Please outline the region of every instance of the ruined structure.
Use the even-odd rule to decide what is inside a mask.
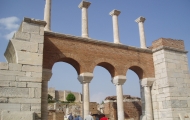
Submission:
[[[143,28],[143,23],[145,19],[141,17],[136,20],[139,25],[141,44],[141,48],[133,47],[121,44],[99,41],[88,37],[88,28],[87,9],[90,5],[90,2],[82,1],[79,6],[82,10],[82,37],[75,36],[57,33],[50,30],[50,27],[44,31],[44,27],[46,23],[51,24],[50,19],[45,19],[45,21],[38,20],[27,18],[25,17],[18,30],[10,41],[5,52],[7,63],[0,63],[0,104],[1,120],[20,120],[21,118],[25,120],[47,120],[48,118],[47,102],[48,88],[48,81],[50,80],[52,73],[51,71],[53,64],[60,61],[70,63],[76,70],[78,74],[78,81],[82,84],[83,98],[83,116],[87,115],[89,111],[89,84],[93,77],[93,71],[96,66],[101,66],[107,69],[111,75],[113,84],[116,86],[117,102],[117,110],[118,120],[124,120],[123,93],[122,86],[126,80],[126,73],[128,69],[132,70],[138,75],[141,86],[142,110],[142,114],[141,119],[146,120],[163,120],[190,119],[190,77],[187,59],[187,51],[185,51],[183,40],[176,40],[161,38],[153,42],[151,48],[146,48],[145,38]],[[114,41],[118,41],[119,36],[117,31],[118,25],[116,21],[118,15],[115,9],[112,15],[114,22],[114,37]],[[47,5],[45,14],[47,18],[50,16],[51,10],[51,4]],[[46,0],[47,4],[52,0]]]
[[[142,115],[141,105],[141,101],[140,98],[136,97],[133,97],[129,95],[125,95],[123,96],[124,112],[124,119],[127,120],[139,120],[141,115]],[[105,103],[100,105],[99,104],[98,109],[101,113],[107,115],[105,116],[109,118],[109,120],[117,120],[117,103],[116,96],[109,96],[105,98],[104,102]]]
[[[69,93],[70,93],[74,94],[75,98],[75,102],[81,102],[82,101],[82,97],[81,93],[69,91],[67,90],[62,91],[64,90],[56,90],[53,88],[48,88],[48,94],[50,94],[53,98],[54,100],[59,101],[57,100],[62,101],[67,101],[66,98]]]

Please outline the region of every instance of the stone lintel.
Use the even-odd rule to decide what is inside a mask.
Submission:
[[[81,9],[84,8],[88,8],[89,7],[91,3],[86,1],[82,1],[79,5],[78,7]]]
[[[23,22],[31,23],[45,26],[46,24],[46,22],[44,21],[31,18],[24,17]]]
[[[140,22],[143,22],[143,24],[146,19],[143,17],[141,16],[134,21],[138,23]]]
[[[89,73],[88,72],[84,73],[81,73],[78,77],[78,79],[81,84],[86,83],[90,83],[90,81],[91,81],[93,77],[93,73]]]
[[[43,81],[49,81],[52,75],[52,71],[49,69],[43,69],[42,78]]]
[[[45,31],[45,35],[43,36],[49,36],[56,37],[61,39],[65,39],[66,38],[72,40],[76,40],[78,41],[91,43],[96,44],[105,45],[118,48],[131,50],[134,51],[145,53],[149,53],[152,54],[152,50],[150,49],[145,49],[132,46],[125,45],[121,44],[116,44],[111,42],[107,42],[102,40],[98,40],[90,38],[86,38],[78,36],[76,36],[65,34],[58,33],[50,31]]]
[[[119,16],[120,13],[122,13],[118,10],[115,9],[113,10],[109,13],[112,17],[114,15]]]
[[[114,85],[123,85],[124,84],[126,80],[126,76],[120,75],[113,77],[113,79],[111,80]]]
[[[145,78],[141,80],[141,85],[144,87],[148,87],[152,86],[153,82],[157,79],[153,78]]]
[[[152,49],[153,54],[154,53],[158,51],[163,50],[163,49],[166,50],[177,52],[182,53],[188,53],[188,51],[183,50],[171,47],[163,46],[159,46],[161,47],[158,47],[154,49]]]

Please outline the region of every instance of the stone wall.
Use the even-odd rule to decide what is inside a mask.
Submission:
[[[132,97],[129,95],[124,95],[124,99],[123,102],[124,106],[124,110],[125,120],[129,120],[131,119],[135,120],[139,120],[142,113],[141,110],[141,102],[140,98],[136,97]],[[110,120],[117,120],[118,116],[117,118],[117,107],[116,96],[108,96],[110,97],[106,97],[104,102],[103,106],[101,106],[103,109],[103,114],[105,114],[109,119]]]
[[[48,120],[64,120],[64,114],[65,116],[64,112],[60,111],[52,110],[50,112],[49,110],[48,116]]]
[[[75,102],[81,102],[82,101],[82,97],[81,93],[77,92],[70,91],[66,90],[55,90],[55,88],[48,88],[48,94],[49,94],[54,98],[52,99],[63,101],[67,101],[66,98],[69,93],[75,94],[74,95],[76,99]]]
[[[188,65],[187,57],[187,53],[188,52],[184,51],[184,46],[182,41],[177,41],[169,39],[170,40],[164,39],[160,39],[156,42],[169,43],[172,45],[168,46],[157,46],[158,47],[153,49],[153,55],[155,70],[155,76],[156,80],[153,85],[151,91],[152,95],[153,107],[154,116],[154,120],[158,120],[167,119],[176,120],[180,118],[182,120],[190,118],[190,115],[188,115],[190,112],[190,96],[190,75]],[[156,46],[154,43],[153,44],[153,46]]]
[[[23,119],[32,120],[36,119],[40,120],[41,112],[41,100],[42,78],[42,59],[43,53],[44,31],[44,25],[47,24],[43,21],[36,20],[32,20],[25,17],[18,31],[14,34],[13,38],[9,42],[9,43],[5,52],[5,56],[8,62],[9,63],[0,63],[0,116],[0,120],[18,120]]]

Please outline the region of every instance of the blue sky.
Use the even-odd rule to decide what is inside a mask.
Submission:
[[[109,12],[115,9],[122,11],[119,17],[119,24],[120,40],[122,44],[139,47],[140,46],[139,37],[138,25],[134,20],[140,16],[144,16],[146,20],[144,25],[147,44],[147,46],[151,46],[152,42],[162,37],[167,38],[179,39],[184,40],[185,44],[185,50],[190,51],[190,0],[88,0],[92,3],[88,10],[89,26],[89,36],[94,39],[96,39],[104,41],[113,42],[113,38],[112,19],[110,15],[109,17]],[[0,3],[0,62],[6,62],[3,54],[7,46],[9,40],[13,34],[18,28],[23,18],[24,17],[28,17],[43,20],[45,0],[1,0]],[[78,36],[81,36],[81,10],[77,7],[82,0],[52,0],[52,31],[61,33],[66,34],[70,34]],[[82,85],[78,82],[77,77],[78,76],[74,68],[70,65],[66,63],[56,63],[53,68],[53,75],[49,83],[49,87],[54,87],[59,90],[68,90],[82,92]],[[94,71],[94,77],[90,84],[90,95],[91,101],[95,101],[99,102],[103,100],[106,96],[116,95],[116,91],[115,87],[111,82],[111,77],[107,70],[101,67],[96,67]],[[124,94],[129,94],[133,96],[140,96],[139,83],[137,75],[131,71],[126,72],[127,80],[123,86],[123,90]],[[190,62],[190,56],[188,52],[188,58]]]

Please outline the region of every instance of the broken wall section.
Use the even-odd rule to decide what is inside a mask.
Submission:
[[[10,40],[4,55],[9,63],[4,63],[0,62],[0,120],[6,120],[4,119],[15,120],[20,120],[24,119],[31,120],[41,120],[41,98],[42,92],[41,94],[42,84],[42,69],[43,71],[42,64],[43,51],[44,35],[44,27],[46,24],[44,21],[36,20],[28,18],[24,18],[18,31],[14,35],[12,39]]]

